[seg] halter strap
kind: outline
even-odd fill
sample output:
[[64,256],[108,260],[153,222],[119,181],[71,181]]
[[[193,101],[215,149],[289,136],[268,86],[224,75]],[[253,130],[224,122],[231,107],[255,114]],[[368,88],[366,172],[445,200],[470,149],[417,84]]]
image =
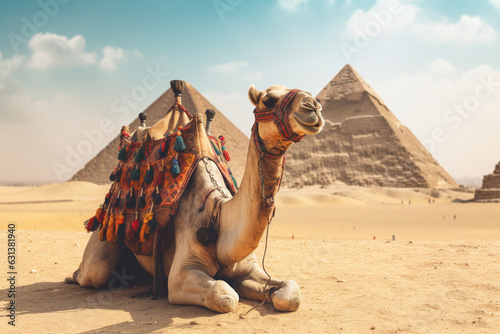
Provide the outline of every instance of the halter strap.
[[282,137],[286,140],[290,140],[294,142],[299,142],[306,135],[299,135],[294,132],[290,123],[289,118],[289,112],[291,103],[300,90],[294,89],[287,94],[279,105],[273,108],[254,109],[254,113],[256,122],[268,122],[273,120],[277,127]]
[[262,156],[272,159],[276,159],[281,158],[286,153],[284,152],[278,154],[274,154],[267,151],[262,143],[262,139],[260,137],[258,131],[258,127],[256,123],[252,128],[252,138],[257,149],[260,152]]

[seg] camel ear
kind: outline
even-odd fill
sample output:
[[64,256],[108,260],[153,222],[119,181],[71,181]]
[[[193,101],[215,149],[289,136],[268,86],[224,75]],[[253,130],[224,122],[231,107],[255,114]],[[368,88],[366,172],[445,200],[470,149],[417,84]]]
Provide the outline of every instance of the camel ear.
[[258,91],[254,85],[251,85],[248,91],[248,96],[253,105],[257,108],[259,107],[259,100],[262,93],[263,92]]

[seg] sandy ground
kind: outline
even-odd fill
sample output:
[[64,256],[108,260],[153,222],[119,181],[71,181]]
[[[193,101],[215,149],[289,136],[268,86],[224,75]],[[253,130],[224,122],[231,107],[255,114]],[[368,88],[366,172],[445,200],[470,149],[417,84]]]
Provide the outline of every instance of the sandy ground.
[[[148,297],[131,298],[136,294],[148,290],[150,286],[133,286],[127,282],[127,288],[115,290],[90,290],[62,283],[63,279],[77,268],[89,235],[82,231],[82,222],[92,214],[108,187],[84,183],[68,183],[34,188],[0,188],[0,254],[6,254],[8,222],[15,222],[17,230],[16,328],[7,325],[8,281],[0,280],[0,332],[27,333],[128,333],[177,332],[208,333],[281,333],[500,333],[500,204],[470,203],[471,193],[441,191],[438,198],[430,197],[431,190],[345,188],[284,190],[279,194],[277,215],[271,226],[266,268],[273,277],[296,280],[301,288],[303,299],[302,307],[295,313],[278,313],[268,304],[246,314],[258,302],[242,299],[235,312],[228,314],[217,314],[200,307],[170,305],[166,299],[152,300]],[[6,256],[1,256],[0,262],[5,277],[8,270]],[[38,201],[67,201],[43,204]],[[262,256],[262,242],[257,255]]]

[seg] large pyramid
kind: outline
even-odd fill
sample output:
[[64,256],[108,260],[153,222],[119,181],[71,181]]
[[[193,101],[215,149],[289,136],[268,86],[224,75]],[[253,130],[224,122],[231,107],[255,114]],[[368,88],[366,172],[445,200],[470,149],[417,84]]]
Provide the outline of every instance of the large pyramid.
[[389,109],[383,101],[350,65],[345,65],[343,69],[330,81],[316,97],[323,107],[323,115],[326,121],[323,131],[315,136],[308,136],[298,145],[293,145],[287,154],[287,163],[283,183],[288,186],[328,185],[332,184],[343,185],[397,187],[434,187],[441,188],[456,187],[457,183],[453,179],[438,163],[407,127],[402,124]]
[[[229,165],[237,180],[240,181],[243,175],[245,165],[249,139],[205,98],[193,87],[189,83],[185,82],[185,87],[182,93],[182,105],[192,114],[201,112],[204,116],[206,108],[215,110],[217,112],[212,124],[212,133],[217,136],[223,134],[227,142],[226,146],[231,158]],[[119,142],[119,134],[115,138],[79,171],[69,181],[86,181],[100,184],[109,183],[109,176],[118,162],[117,158]],[[154,124],[164,116],[174,103],[174,94],[170,88],[148,107],[144,111],[147,115],[147,125],[150,126]],[[130,125],[130,130],[133,131],[141,124],[138,117]]]

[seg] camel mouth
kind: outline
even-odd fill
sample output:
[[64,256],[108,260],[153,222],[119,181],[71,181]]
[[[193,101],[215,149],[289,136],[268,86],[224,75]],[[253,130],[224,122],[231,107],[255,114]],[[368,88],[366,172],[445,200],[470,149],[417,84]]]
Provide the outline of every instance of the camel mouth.
[[293,116],[296,121],[296,123],[300,130],[309,135],[316,134],[320,132],[324,124],[324,120],[321,115],[321,109],[319,109],[304,114],[304,113],[295,112]]

